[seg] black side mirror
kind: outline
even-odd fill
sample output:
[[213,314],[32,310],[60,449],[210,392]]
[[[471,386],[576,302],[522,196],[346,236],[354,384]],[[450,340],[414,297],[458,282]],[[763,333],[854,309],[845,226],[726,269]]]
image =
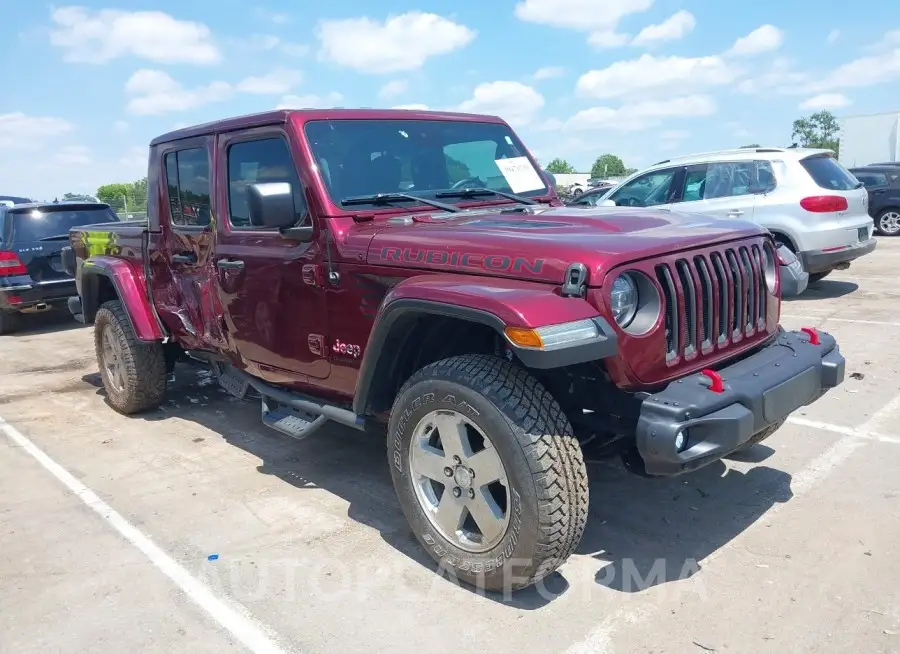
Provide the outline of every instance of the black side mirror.
[[250,184],[247,189],[247,194],[250,222],[253,227],[277,228],[284,237],[302,241],[310,241],[313,233],[313,226],[294,226],[297,221],[292,185],[286,182]]

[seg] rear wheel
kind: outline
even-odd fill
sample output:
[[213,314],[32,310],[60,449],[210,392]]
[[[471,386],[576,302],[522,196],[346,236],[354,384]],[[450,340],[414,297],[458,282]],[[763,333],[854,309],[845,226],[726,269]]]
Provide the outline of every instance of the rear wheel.
[[463,355],[436,362],[415,373],[399,392],[391,413],[388,438],[389,461],[394,485],[403,511],[418,540],[443,570],[470,584],[490,590],[513,590],[530,585],[556,570],[570,556],[581,539],[587,519],[588,501],[587,473],[580,447],[559,404],[530,373],[494,356]]
[[136,338],[124,308],[118,300],[103,303],[95,318],[95,348],[102,380],[111,406],[120,413],[131,414],[157,407],[163,400],[166,389],[166,362],[162,343],[143,343]]
[[0,310],[0,335],[3,335],[11,333],[15,331],[20,327],[21,319],[21,314],[17,312],[5,311]]
[[897,235],[900,231],[900,210],[894,209],[886,209],[880,213],[878,217],[875,221],[875,228],[878,233],[882,235],[891,236]]

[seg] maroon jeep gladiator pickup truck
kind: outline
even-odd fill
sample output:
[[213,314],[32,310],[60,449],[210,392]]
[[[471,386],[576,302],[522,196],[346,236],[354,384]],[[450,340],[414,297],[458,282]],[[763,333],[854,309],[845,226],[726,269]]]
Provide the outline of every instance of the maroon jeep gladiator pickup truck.
[[94,326],[98,365],[110,405],[125,415],[154,408],[164,400],[168,376],[182,356],[211,365],[224,388],[238,397],[261,396],[263,423],[300,439],[330,421],[358,429],[387,424],[387,456],[399,502],[417,538],[446,572],[486,589],[514,589],[532,584],[564,563],[581,539],[588,514],[588,483],[581,443],[600,437],[616,443],[631,470],[655,477],[688,472],[759,442],[775,431],[789,414],[843,381],[845,362],[833,337],[811,328],[792,333],[779,328],[780,292],[774,240],[760,226],[649,209],[607,208],[576,210],[564,207],[518,136],[498,117],[425,111],[332,109],[276,111],[191,127],[158,137],[150,143],[148,220],[73,229],[65,264],[76,273],[78,295],[69,301],[75,318]]

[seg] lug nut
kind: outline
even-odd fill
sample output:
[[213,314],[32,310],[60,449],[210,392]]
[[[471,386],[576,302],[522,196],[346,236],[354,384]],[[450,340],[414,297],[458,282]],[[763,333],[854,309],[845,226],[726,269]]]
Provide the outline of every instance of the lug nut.
[[474,499],[475,497],[475,490],[470,488],[468,493],[470,499]]
[[455,463],[460,464],[461,462],[460,456],[454,455],[453,458],[455,462]]
[[461,495],[461,490],[458,486],[453,488],[453,493],[454,497],[459,498]]
[[448,467],[444,467],[444,474],[449,477],[452,477],[454,473],[452,468]]

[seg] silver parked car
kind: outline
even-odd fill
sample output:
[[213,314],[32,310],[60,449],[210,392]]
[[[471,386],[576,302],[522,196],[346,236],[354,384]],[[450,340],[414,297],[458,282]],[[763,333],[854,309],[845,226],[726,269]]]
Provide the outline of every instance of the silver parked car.
[[862,184],[836,160],[830,150],[799,148],[745,148],[692,155],[662,161],[629,177],[606,193],[598,204],[602,206],[651,206],[679,211],[729,218],[750,219],[767,228],[779,242],[795,253],[812,284],[835,270],[848,268],[852,261],[874,250],[873,223],[868,213],[868,194]]

